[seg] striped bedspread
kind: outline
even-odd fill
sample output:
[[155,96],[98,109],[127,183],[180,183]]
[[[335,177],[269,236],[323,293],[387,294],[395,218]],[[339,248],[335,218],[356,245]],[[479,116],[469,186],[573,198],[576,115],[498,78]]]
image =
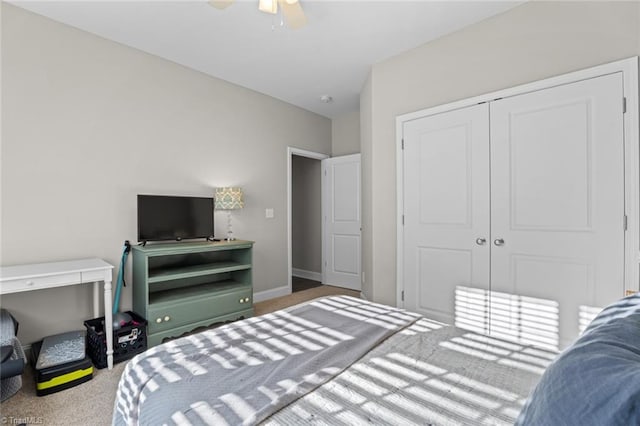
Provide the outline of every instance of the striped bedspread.
[[328,425],[333,426],[375,425],[465,425],[513,425],[528,396],[547,366],[557,356],[555,352],[490,337],[422,318],[392,336],[336,377],[274,414],[263,422],[264,426]]
[[338,375],[380,343],[415,322],[420,316],[399,309],[345,296],[338,296],[320,299],[277,312],[236,322],[159,345],[132,359],[127,365],[119,383],[114,410],[113,425],[135,424],[152,425],[170,424],[189,425],[209,424],[215,425],[256,424]]

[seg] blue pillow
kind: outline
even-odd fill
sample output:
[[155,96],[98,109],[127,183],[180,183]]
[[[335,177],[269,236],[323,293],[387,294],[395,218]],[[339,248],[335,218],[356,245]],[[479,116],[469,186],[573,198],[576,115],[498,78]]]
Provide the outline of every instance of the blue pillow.
[[569,425],[640,425],[640,295],[636,294],[625,298],[606,308],[596,317],[582,335],[549,366],[530,396],[516,421],[516,425],[554,426]]

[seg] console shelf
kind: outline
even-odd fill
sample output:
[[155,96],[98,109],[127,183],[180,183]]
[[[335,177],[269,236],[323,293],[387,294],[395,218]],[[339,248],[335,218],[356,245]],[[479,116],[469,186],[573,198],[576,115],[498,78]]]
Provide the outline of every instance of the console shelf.
[[237,240],[228,242],[174,243],[133,247],[133,310],[147,319],[149,324],[148,337],[149,346],[157,345],[165,338],[175,337],[201,326],[253,316],[252,297],[252,250],[253,242]]
[[248,264],[228,261],[226,262],[218,262],[199,265],[195,265],[180,267],[175,267],[153,271],[149,271],[149,283],[159,282],[209,275],[214,273],[233,272],[231,271],[251,269],[251,264]]

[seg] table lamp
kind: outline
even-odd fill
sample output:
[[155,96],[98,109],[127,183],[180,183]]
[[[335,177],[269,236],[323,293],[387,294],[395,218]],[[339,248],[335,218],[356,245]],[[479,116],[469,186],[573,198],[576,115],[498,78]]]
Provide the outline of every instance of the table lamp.
[[243,191],[241,187],[222,187],[220,188],[216,188],[215,195],[215,210],[226,210],[228,214],[228,228],[226,241],[230,241],[234,240],[232,229],[232,222],[231,211],[244,208]]

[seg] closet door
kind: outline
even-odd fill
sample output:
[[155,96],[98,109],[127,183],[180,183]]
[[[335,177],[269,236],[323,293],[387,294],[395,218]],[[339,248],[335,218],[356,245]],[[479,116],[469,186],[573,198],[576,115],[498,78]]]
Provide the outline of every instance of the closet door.
[[491,102],[491,307],[490,334],[553,347],[563,347],[572,341],[601,307],[623,296],[624,246],[623,214],[624,208],[622,76],[618,73]]
[[481,104],[462,109],[417,119],[403,125],[404,146],[403,156],[404,202],[404,245],[403,249],[404,307],[432,318],[483,332],[488,330],[487,295],[489,284],[489,144],[488,104]]

